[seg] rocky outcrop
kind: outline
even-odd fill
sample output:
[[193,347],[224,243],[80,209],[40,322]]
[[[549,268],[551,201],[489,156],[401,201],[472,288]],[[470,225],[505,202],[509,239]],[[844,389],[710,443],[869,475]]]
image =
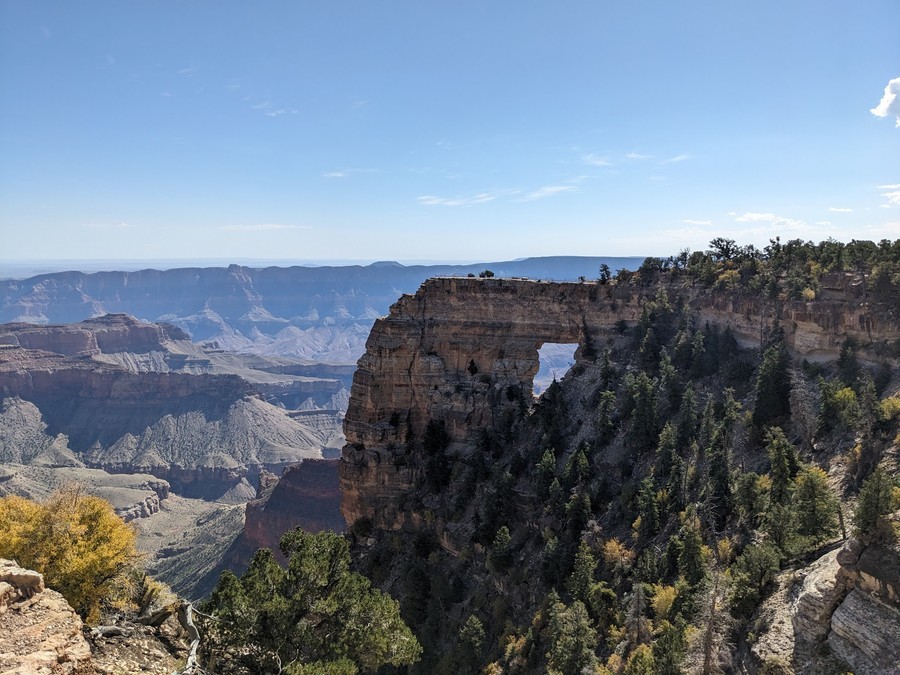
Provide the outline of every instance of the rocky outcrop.
[[89,645],[82,635],[82,622],[63,597],[55,591],[44,588],[43,577],[36,572],[22,569],[13,561],[0,559],[0,673],[7,675],[86,675],[94,673]]
[[301,463],[290,466],[278,478],[271,474],[264,474],[260,481],[259,498],[247,503],[243,537],[249,551],[267,547],[277,552],[281,535],[286,531],[299,527],[311,532],[329,530],[341,532],[346,528],[339,510],[341,498],[337,474],[338,462],[325,460],[306,460]]
[[138,353],[165,349],[165,344],[171,341],[189,339],[188,335],[176,327],[159,324],[144,323],[124,314],[108,314],[73,325],[53,326],[37,326],[27,323],[6,324],[0,328],[0,344],[50,352],[75,357],[92,356],[107,353],[124,351]]
[[853,671],[859,675],[870,675],[900,672],[900,553],[896,548],[880,544],[865,545],[857,540],[851,540],[842,550],[837,559],[841,567],[838,575],[843,577],[851,590],[831,615],[830,632],[827,639],[832,650],[852,667]]
[[[402,508],[404,499],[422,475],[422,456],[428,424],[439,426],[433,432],[456,451],[472,450],[484,430],[501,433],[513,410],[531,403],[533,379],[539,367],[538,349],[545,343],[576,343],[575,364],[592,359],[598,347],[615,335],[617,323],[635,324],[659,288],[628,284],[552,283],[513,279],[439,278],[426,281],[415,295],[400,297],[386,317],[376,321],[355,374],[344,428],[346,440],[340,469],[344,516],[348,523],[367,516],[382,528],[398,528],[418,517]],[[729,329],[742,344],[758,346],[766,328],[779,320],[787,343],[797,355],[812,358],[836,355],[846,338],[852,338],[864,346],[900,338],[900,320],[895,306],[871,306],[853,285],[834,290],[832,300],[779,303],[754,295],[718,294],[674,281],[663,287],[670,299],[680,296],[698,319]]]

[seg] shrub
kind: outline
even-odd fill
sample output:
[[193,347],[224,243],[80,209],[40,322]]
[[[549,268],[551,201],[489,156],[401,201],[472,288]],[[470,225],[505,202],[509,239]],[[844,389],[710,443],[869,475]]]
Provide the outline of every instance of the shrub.
[[44,504],[13,496],[0,499],[0,551],[0,557],[13,558],[22,566],[34,569],[44,575],[46,585],[60,592],[79,614],[90,623],[98,620],[101,603],[113,594],[121,574],[137,560],[134,530],[117,516],[109,502],[97,497],[84,494],[79,486],[73,485],[58,490]]

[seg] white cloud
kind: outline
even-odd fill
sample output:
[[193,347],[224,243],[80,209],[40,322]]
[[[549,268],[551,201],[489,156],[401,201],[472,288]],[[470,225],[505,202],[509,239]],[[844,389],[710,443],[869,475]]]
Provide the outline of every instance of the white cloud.
[[878,105],[869,111],[876,117],[885,118],[893,115],[896,119],[895,126],[900,129],[900,78],[895,78],[890,80],[885,88],[883,96]]
[[900,184],[885,184],[876,186],[878,190],[883,190],[882,195],[887,201],[879,206],[882,208],[892,208],[900,205]]
[[262,223],[258,224],[243,224],[222,226],[220,229],[228,231],[270,231],[294,229],[308,229],[308,226],[273,223]]
[[815,225],[824,226],[831,226],[833,222],[825,220],[824,220],[822,221],[816,221]]
[[342,178],[347,176],[349,172],[343,171],[329,171],[331,172],[326,172],[322,174],[323,177],[330,178]]
[[711,220],[703,220],[687,219],[683,219],[682,222],[689,225],[702,226],[709,226],[713,224]]
[[728,215],[733,217],[736,222],[764,222],[771,223],[776,221],[780,218],[774,214],[770,213],[749,212],[739,215],[735,212],[729,212]]
[[421,196],[417,198],[418,203],[428,206],[446,206],[450,207],[469,206],[493,201],[499,196],[506,193],[506,190],[501,192],[487,192],[481,193],[468,197],[463,197],[447,198],[428,195]]
[[654,157],[651,155],[638,153],[636,152],[630,152],[626,154],[626,158],[631,159],[638,160],[642,160],[651,159]]
[[838,213],[849,213],[853,212],[853,209],[851,208],[833,207],[829,207],[828,211]]
[[179,75],[190,77],[194,75],[199,69],[195,66],[192,66],[185,68],[178,71]]
[[521,201],[533,201],[553,196],[564,193],[578,190],[578,187],[574,185],[566,185],[562,186],[556,185],[550,185],[541,187],[534,191],[523,196]]
[[582,163],[592,166],[608,167],[614,165],[608,158],[599,156],[593,153],[589,153],[581,156]]
[[295,109],[286,109],[280,108],[275,110],[271,110],[264,113],[266,116],[273,117],[277,117],[286,114],[297,114],[299,110]]
[[673,157],[663,160],[658,164],[662,165],[680,162],[691,159],[691,155],[687,153],[683,153]]

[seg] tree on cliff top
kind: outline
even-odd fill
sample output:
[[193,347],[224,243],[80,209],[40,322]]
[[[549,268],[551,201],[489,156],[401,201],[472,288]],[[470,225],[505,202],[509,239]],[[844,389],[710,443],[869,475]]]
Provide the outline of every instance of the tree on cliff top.
[[418,660],[422,650],[414,635],[401,619],[397,602],[372,586],[365,577],[351,571],[347,539],[333,532],[308,533],[298,529],[287,533],[281,539],[281,550],[289,558],[288,569],[281,568],[268,548],[258,551],[244,575],[239,578],[230,572],[224,572],[204,609],[216,620],[206,622],[205,643],[214,655],[233,649],[252,671],[271,670],[296,675],[315,672],[339,673],[349,675],[360,671],[369,672],[386,665],[408,665]]
[[89,622],[98,621],[100,604],[114,593],[118,576],[137,560],[134,530],[117,516],[109,502],[97,497],[84,494],[78,485],[73,485],[58,490],[44,504],[14,496],[0,498],[0,557],[13,558],[22,566],[33,569],[43,574],[47,586],[60,592],[79,614]]

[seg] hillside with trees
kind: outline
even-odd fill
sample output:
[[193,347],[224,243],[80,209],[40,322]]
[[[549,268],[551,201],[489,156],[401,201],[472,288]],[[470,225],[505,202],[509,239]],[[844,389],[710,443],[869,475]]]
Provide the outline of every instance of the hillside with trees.
[[[621,325],[617,334],[530,405],[524,402],[503,433],[483,430],[476,454],[462,458],[451,451],[438,424],[424,438],[425,474],[402,508],[421,517],[423,524],[414,534],[374,529],[365,518],[353,524],[354,554],[361,571],[400,600],[402,614],[423,644],[424,654],[411,673],[639,673],[724,672],[752,663],[771,672],[791,672],[791,654],[763,654],[760,650],[773,626],[772,612],[790,620],[783,594],[787,580],[852,537],[894,551],[897,525],[889,515],[900,506],[896,477],[900,422],[899,343],[860,345],[847,340],[835,362],[798,361],[791,354],[778,321],[773,321],[754,348],[741,347],[729,330],[699,322],[672,288],[682,284],[724,296],[763,295],[775,303],[802,300],[815,312],[815,300],[838,282],[862,286],[863,297],[900,307],[900,242],[773,242],[763,250],[716,238],[708,251],[646,259],[637,272],[601,270],[597,284],[634,284],[658,289],[635,326]],[[842,660],[820,641],[808,658],[824,672],[842,672]],[[429,519],[469,538],[462,550],[449,550],[428,526]]]

